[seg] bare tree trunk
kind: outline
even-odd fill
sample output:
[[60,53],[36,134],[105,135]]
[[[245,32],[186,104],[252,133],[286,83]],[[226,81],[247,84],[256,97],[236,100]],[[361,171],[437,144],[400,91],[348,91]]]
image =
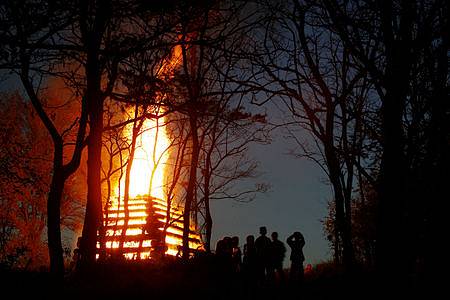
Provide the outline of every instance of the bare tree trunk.
[[[83,266],[90,266],[95,262],[96,256],[97,232],[101,225],[102,221],[102,206],[101,183],[101,159],[103,118],[103,101],[99,101],[97,97],[94,96],[90,98],[97,101],[96,105],[90,105],[91,109],[90,115],[90,128],[88,150],[88,170],[87,175],[88,187],[87,204],[82,236],[82,244],[80,248]],[[99,93],[94,93],[96,94],[100,97]]]
[[[57,280],[62,280],[64,273],[63,255],[61,237],[60,218],[61,200],[66,179],[63,164],[63,142],[61,137],[43,109],[39,100],[33,89],[32,85],[29,81],[28,73],[28,69],[24,68],[22,75],[22,81],[33,105],[39,116],[48,130],[52,138],[54,146],[53,171],[47,202],[47,223],[48,244],[50,263],[50,272],[54,275]],[[84,139],[84,129],[82,132]]]
[[191,145],[192,149],[190,166],[188,187],[187,189],[183,217],[183,259],[185,260],[189,259],[189,238],[190,224],[191,210],[193,202],[195,198],[196,184],[197,169],[200,149],[199,144],[197,128],[197,120],[196,113],[193,111],[189,117],[190,123]]
[[[129,221],[129,210],[128,205],[129,199],[130,179],[133,162],[136,148],[136,141],[139,134],[140,128],[142,127],[143,121],[140,121],[138,125],[136,124],[136,120],[133,122],[132,136],[131,147],[128,159],[127,164],[125,175],[124,198],[124,223],[121,234],[121,238],[119,248],[121,254],[123,250],[124,241]],[[135,111],[135,119],[136,119],[138,107],[136,104]]]
[[139,112],[139,107],[138,102],[136,102],[134,114],[134,122],[133,122],[131,146],[128,159],[127,164],[125,175],[124,198],[124,223],[121,234],[121,238],[119,246],[119,252],[122,253],[123,249],[124,241],[129,221],[129,208],[128,208],[131,173],[135,153],[136,149],[136,142],[145,119],[138,121],[137,119]]
[[136,137],[134,128],[133,128],[131,148],[127,162],[127,165],[125,173],[124,192],[123,204],[124,212],[124,222],[121,233],[121,237],[119,245],[119,252],[122,253],[127,229],[129,221],[129,210],[128,206],[129,200],[129,195],[130,181],[131,171],[133,163],[135,151]]
[[[211,253],[211,240],[212,232],[213,220],[211,215],[210,202],[210,174],[206,170],[204,177],[204,189],[205,221],[205,250],[209,253]],[[207,163],[207,168],[209,165],[209,163]]]
[[[400,39],[395,39],[392,27],[393,9],[391,1],[384,1],[382,9],[382,27],[386,51],[385,94],[382,104],[382,141],[383,151],[378,189],[379,201],[377,237],[377,251],[376,264],[381,276],[394,276],[398,272],[405,272],[407,268],[404,257],[404,235],[405,187],[406,166],[404,156],[403,115],[410,81],[411,55],[411,49],[410,45],[412,4],[407,1],[402,1],[400,26],[399,31]],[[395,272],[391,271],[393,264],[397,266]]]
[[[210,203],[210,195],[211,173],[211,164],[212,154],[216,141],[215,136],[212,140],[211,146],[208,150],[205,159],[205,168],[203,172],[204,174],[204,181],[203,185],[204,192],[205,220],[204,219],[205,225],[205,248],[208,253],[211,253],[211,241],[213,221],[211,214]],[[215,121],[213,128],[213,132],[215,133],[217,128],[217,118]]]
[[424,173],[428,175],[427,185],[431,195],[427,195],[429,200],[426,206],[428,221],[425,226],[425,242],[424,265],[423,275],[429,284],[436,281],[439,277],[440,255],[436,255],[435,249],[439,249],[441,241],[438,237],[445,235],[446,228],[443,228],[438,220],[444,220],[446,217],[446,209],[441,209],[446,198],[441,196],[448,194],[448,184],[450,160],[450,123],[450,105],[448,99],[448,49],[450,48],[449,17],[449,13],[450,4],[444,0],[439,17],[439,26],[441,34],[442,43],[436,52],[436,73],[433,83],[433,88],[434,92],[431,99],[431,122],[429,132],[430,138],[427,145],[428,161],[426,162],[428,170]]
[[[341,181],[341,177],[342,171],[334,144],[335,134],[336,112],[336,104],[332,93],[325,78],[322,74],[320,68],[315,59],[308,45],[309,45],[305,30],[305,10],[298,1],[293,3],[300,13],[298,29],[300,44],[305,55],[305,59],[313,77],[322,92],[325,105],[326,114],[324,127],[321,139],[324,148],[326,163],[334,193],[335,209],[335,225],[340,238],[342,242],[342,258],[345,268],[351,272],[354,260],[353,248],[351,236],[351,215],[346,215],[346,206],[349,208],[350,199],[345,200],[344,187]],[[311,107],[307,107],[307,104],[302,104],[306,111],[312,111]],[[314,123],[314,118],[308,115],[312,123]]]
[[50,272],[60,279],[63,279],[64,271],[63,252],[62,248],[61,235],[60,218],[61,214],[60,210],[61,204],[61,200],[64,188],[65,179],[63,173],[62,163],[63,157],[62,142],[59,146],[55,144],[53,164],[53,172],[47,204],[47,223],[48,243],[50,263]]
[[331,152],[334,150],[325,150],[327,159],[327,163],[329,171],[330,179],[333,189],[334,193],[335,209],[335,226],[337,227],[337,231],[342,241],[342,261],[347,271],[351,271],[353,266],[354,259],[353,254],[353,247],[351,238],[351,234],[350,227],[351,229],[350,218],[346,216],[345,201],[343,194],[343,188],[340,182],[340,172],[337,159]]
[[43,108],[40,100],[34,89],[29,76],[29,64],[28,57],[22,55],[21,59],[23,64],[20,76],[21,80],[33,106],[50,135],[54,144],[53,173],[47,201],[47,223],[48,243],[50,262],[50,272],[54,275],[57,280],[62,280],[64,273],[64,266],[61,236],[61,201],[64,189],[65,182],[69,176],[77,170],[80,164],[86,130],[87,116],[86,98],[82,98],[79,126],[76,139],[75,148],[73,151],[71,159],[67,164],[63,164],[64,151],[63,144],[63,138],[58,132],[55,126]]
[[99,232],[99,244],[100,249],[99,256],[99,260],[102,261],[106,259],[106,227],[108,226],[109,220],[109,215],[108,215],[111,204],[110,200],[111,196],[111,174],[113,166],[113,160],[114,158],[112,154],[113,150],[111,148],[110,150],[109,165],[107,174],[105,179],[107,184],[107,189],[106,202],[103,209],[105,213],[100,231]]
[[110,12],[110,5],[109,1],[101,0],[94,4],[95,8],[91,6],[93,4],[85,0],[80,3],[80,27],[83,43],[86,48],[86,63],[85,67],[86,79],[86,90],[85,95],[88,106],[89,118],[89,132],[87,176],[88,188],[86,212],[82,235],[82,240],[80,249],[81,257],[81,267],[88,267],[94,264],[96,259],[97,231],[102,225],[102,201],[101,180],[103,117],[103,107],[105,96],[101,90],[101,80],[103,67],[100,61],[100,49]]
[[179,183],[180,176],[183,168],[184,160],[184,155],[186,150],[188,139],[190,137],[183,138],[182,130],[179,138],[181,142],[179,146],[178,146],[175,163],[173,165],[173,174],[172,179],[167,190],[167,202],[166,217],[166,221],[164,227],[162,238],[164,242],[164,246],[166,246],[165,242],[167,233],[167,230],[171,224],[171,210],[174,197],[175,186]]
[[91,265],[95,262],[96,256],[97,231],[102,224],[102,204],[101,181],[101,168],[102,160],[101,156],[102,148],[103,118],[103,108],[104,98],[100,91],[101,77],[98,54],[99,44],[99,40],[97,45],[91,45],[88,51],[86,67],[86,78],[87,84],[86,97],[88,102],[89,112],[89,132],[88,153],[87,176],[88,189],[87,200],[87,204],[82,236],[82,242],[80,250],[82,261],[82,265],[87,266]]
[[401,119],[402,115],[401,97],[400,93],[388,91],[383,106],[383,155],[381,163],[381,167],[378,191],[379,199],[378,218],[377,241],[377,267],[382,275],[394,265],[397,265],[396,269],[403,269],[403,265],[399,264],[402,256],[403,236],[402,228],[404,205],[405,166],[403,158],[403,139]]

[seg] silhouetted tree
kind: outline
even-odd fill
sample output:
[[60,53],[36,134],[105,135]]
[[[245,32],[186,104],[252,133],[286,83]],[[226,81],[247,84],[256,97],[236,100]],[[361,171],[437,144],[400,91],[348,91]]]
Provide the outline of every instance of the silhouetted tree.
[[[351,220],[352,240],[355,258],[356,262],[360,265],[367,268],[373,268],[375,261],[376,223],[377,199],[375,190],[373,185],[363,182],[358,190],[358,193],[352,201],[352,216]],[[323,221],[324,227],[324,232],[336,255],[341,255],[340,249],[333,249],[340,246],[335,240],[335,215],[334,202],[329,202],[328,214]],[[341,258],[339,257],[335,260],[339,261]],[[364,190],[360,190],[362,186]]]
[[76,80],[76,84],[83,87],[86,100],[88,104],[89,120],[88,165],[87,175],[88,190],[85,223],[84,222],[82,243],[80,249],[82,265],[89,266],[95,261],[97,234],[97,230],[102,226],[102,191],[101,187],[102,145],[102,135],[104,131],[104,104],[107,99],[113,99],[117,101],[132,102],[134,98],[122,98],[121,88],[125,88],[118,83],[125,81],[128,74],[126,70],[127,58],[137,53],[144,52],[149,49],[153,49],[162,46],[154,41],[160,41],[160,37],[166,33],[171,24],[163,14],[168,9],[167,5],[158,5],[150,7],[139,1],[127,0],[111,2],[107,1],[80,1],[76,1],[76,19],[75,28],[70,36],[65,39],[78,47],[70,53],[75,62],[84,72],[84,76]]
[[253,176],[256,166],[251,160],[247,160],[244,153],[250,143],[264,140],[260,134],[263,130],[250,132],[253,125],[258,121],[264,121],[264,116],[245,114],[242,99],[243,89],[233,81],[227,79],[237,63],[227,51],[238,47],[242,30],[246,32],[248,24],[244,22],[248,16],[248,12],[240,14],[247,9],[245,2],[221,1],[214,1],[206,3],[186,3],[179,6],[180,18],[180,42],[182,59],[180,69],[175,78],[175,91],[178,112],[185,115],[189,123],[189,143],[187,148],[190,155],[190,164],[184,206],[183,258],[188,258],[188,235],[191,217],[197,225],[198,213],[203,214],[206,230],[206,247],[209,251],[212,222],[209,204],[212,197],[237,198],[256,192],[265,190],[265,186],[260,185],[241,192],[231,192],[230,186],[238,180]]
[[[3,117],[2,122],[2,149],[1,188],[2,209],[5,234],[2,246],[2,260],[13,251],[13,248],[20,248],[25,250],[21,259],[26,259],[28,263],[15,266],[36,268],[48,264],[48,254],[41,251],[45,249],[45,244],[42,238],[47,222],[47,216],[46,199],[49,194],[50,184],[52,180],[52,156],[51,139],[41,121],[30,102],[24,100],[17,94],[2,94],[1,112]],[[76,177],[70,176],[65,180],[64,189],[61,197],[60,214],[61,227],[76,232],[82,219],[82,188],[75,186],[79,183]],[[69,145],[74,137],[75,132],[69,129],[73,124],[73,115],[78,105],[76,101],[58,105],[59,99],[47,94],[45,104],[47,108],[57,114],[53,118],[54,124],[60,128],[67,128],[66,134],[63,136],[65,144]],[[70,156],[70,151],[63,156],[66,161]]]
[[[1,4],[2,17],[4,21],[1,35],[5,42],[2,47],[2,67],[10,70],[18,74],[24,89],[37,114],[48,131],[52,139],[53,145],[53,160],[52,177],[47,204],[47,215],[48,241],[50,257],[50,271],[61,280],[64,272],[60,225],[61,213],[61,203],[65,182],[77,169],[80,164],[81,154],[84,144],[87,121],[87,102],[85,97],[81,97],[81,104],[76,118],[72,125],[64,129],[58,128],[49,111],[45,106],[45,101],[42,97],[42,83],[46,84],[49,78],[64,77],[57,72],[63,61],[62,53],[58,47],[52,45],[52,41],[63,31],[67,29],[73,18],[72,14],[58,1],[40,3],[7,1]],[[74,128],[78,128],[73,148],[68,150],[63,137]],[[68,151],[72,157],[66,162],[64,158]],[[59,102],[64,103],[66,99]]]
[[[291,153],[299,157],[307,157],[317,163],[325,173],[332,187],[335,212],[334,217],[334,240],[337,244],[335,250],[342,249],[342,259],[345,266],[350,270],[354,259],[351,232],[352,200],[354,187],[356,183],[355,170],[361,167],[361,159],[365,145],[366,131],[364,123],[370,104],[368,97],[370,82],[365,79],[366,71],[354,67],[354,62],[345,46],[340,42],[339,37],[332,33],[318,18],[321,12],[319,7],[299,1],[292,1],[284,4],[267,2],[266,20],[262,22],[263,35],[257,37],[258,43],[249,58],[257,68],[246,84],[259,92],[254,102],[261,105],[270,100],[286,112],[284,128],[299,148]],[[301,137],[305,130],[309,133],[309,138]],[[336,253],[336,257],[341,258],[340,254]]]
[[[323,1],[332,30],[336,32],[359,66],[365,69],[373,82],[381,104],[380,114],[381,118],[380,137],[382,153],[377,192],[379,198],[377,234],[377,267],[383,277],[394,282],[393,278],[398,275],[402,276],[409,272],[418,258],[425,255],[416,253],[418,240],[425,245],[433,239],[423,238],[430,233],[429,226],[436,217],[433,212],[440,208],[439,202],[421,207],[423,197],[441,199],[434,192],[445,193],[444,185],[441,179],[445,177],[444,165],[448,164],[448,135],[443,133],[443,129],[449,126],[448,113],[449,107],[444,94],[448,69],[444,67],[444,52],[448,51],[448,31],[441,29],[448,25],[448,2],[438,1],[369,1],[365,2],[351,1],[345,3],[329,1]],[[425,157],[432,154],[426,148],[429,142],[437,146],[438,160],[433,162],[434,167],[425,167],[428,163]],[[431,180],[424,180],[420,173],[434,170],[426,176]],[[430,191],[426,195],[415,190],[420,185],[422,191]],[[392,265],[399,266],[392,272]]]

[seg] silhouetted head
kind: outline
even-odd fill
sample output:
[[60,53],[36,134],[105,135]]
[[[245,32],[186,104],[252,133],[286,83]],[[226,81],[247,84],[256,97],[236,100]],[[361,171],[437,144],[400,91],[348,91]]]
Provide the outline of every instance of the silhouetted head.
[[297,231],[296,233],[295,231],[293,235],[296,240],[300,240],[304,238],[303,237],[301,233]]
[[259,228],[259,231],[261,235],[265,236],[267,233],[267,228],[264,226],[263,226]]
[[272,232],[271,236],[273,241],[274,241],[278,240],[278,233],[276,232]]
[[225,247],[227,248],[231,248],[231,246],[232,242],[231,237],[227,236],[223,238],[224,244]]
[[216,245],[216,253],[221,253],[223,251],[224,245],[224,240],[222,239],[218,241]]
[[238,247],[239,243],[239,238],[237,236],[233,236],[231,239],[232,248],[233,247]]
[[248,244],[254,244],[255,239],[253,235],[248,235],[246,238],[247,245]]

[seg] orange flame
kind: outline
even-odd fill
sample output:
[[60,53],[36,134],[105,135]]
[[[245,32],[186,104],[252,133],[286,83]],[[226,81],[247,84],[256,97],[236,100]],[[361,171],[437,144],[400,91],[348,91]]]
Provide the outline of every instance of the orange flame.
[[[167,161],[168,155],[168,148],[170,144],[169,140],[166,134],[165,127],[156,128],[159,125],[157,121],[147,119],[143,125],[142,132],[138,137],[136,143],[136,147],[130,175],[130,184],[129,197],[134,198],[140,195],[149,195],[160,199],[164,199],[164,191],[163,187],[164,179],[164,167]],[[121,182],[121,191],[124,192],[124,178]],[[131,138],[131,125],[128,136]],[[150,182],[152,182],[152,186],[150,188]],[[123,194],[119,196],[123,199]],[[154,172],[152,180],[152,172]]]
[[[130,175],[129,201],[128,205],[129,215],[128,225],[125,229],[125,214],[123,205],[116,200],[112,201],[107,213],[106,228],[106,240],[105,245],[107,249],[119,248],[122,231],[126,230],[126,239],[123,243],[124,258],[131,259],[139,258],[144,259],[150,258],[151,249],[153,249],[152,240],[146,236],[146,225],[148,217],[148,205],[151,204],[155,210],[155,215],[161,226],[157,229],[163,232],[166,219],[167,204],[165,198],[164,184],[165,180],[164,167],[169,157],[168,150],[170,143],[164,126],[159,125],[166,123],[162,117],[159,121],[149,119],[145,120],[141,130],[142,132],[137,139],[135,152]],[[173,207],[169,207],[171,214],[179,219],[171,221],[171,225],[167,230],[165,241],[167,246],[166,255],[176,255],[182,243],[182,213]],[[159,73],[170,76],[180,63],[182,55],[180,46],[176,46],[172,52],[171,58],[165,62]],[[201,246],[199,233],[190,233],[190,240],[189,245],[191,249],[197,249]],[[124,178],[120,183],[120,199],[124,199]],[[132,127],[131,123],[126,129],[131,143]],[[100,243],[96,246],[100,249]]]

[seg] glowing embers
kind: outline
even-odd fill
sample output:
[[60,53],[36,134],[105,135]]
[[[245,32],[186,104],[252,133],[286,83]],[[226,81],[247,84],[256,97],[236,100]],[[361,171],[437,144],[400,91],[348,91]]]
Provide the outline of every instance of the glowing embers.
[[[103,248],[107,256],[123,256],[127,259],[146,259],[155,257],[157,253],[164,253],[168,255],[177,255],[178,249],[182,244],[183,229],[183,222],[182,213],[176,209],[172,207],[169,213],[170,217],[168,227],[166,223],[167,207],[163,200],[147,196],[139,196],[129,200],[127,205],[128,211],[128,222],[126,222],[126,213],[123,204],[114,203],[107,210],[104,215],[106,227],[105,228],[105,235],[103,239]],[[202,246],[199,235],[194,230],[190,230],[189,239],[189,247],[192,249],[198,249]],[[163,232],[166,225],[167,227],[164,241],[166,248],[161,247],[164,236]],[[98,251],[102,248],[101,241],[101,236],[97,244]]]

